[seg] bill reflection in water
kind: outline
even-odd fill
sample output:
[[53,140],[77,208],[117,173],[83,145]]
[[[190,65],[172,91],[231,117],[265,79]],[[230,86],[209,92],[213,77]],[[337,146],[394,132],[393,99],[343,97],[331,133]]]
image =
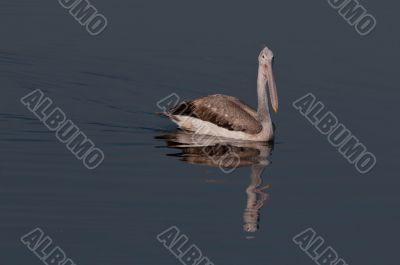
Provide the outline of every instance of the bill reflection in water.
[[176,157],[180,160],[187,163],[212,167],[220,168],[223,172],[228,173],[239,167],[250,167],[250,183],[246,190],[247,197],[246,206],[243,216],[243,227],[244,231],[253,233],[257,231],[259,227],[260,212],[264,204],[268,198],[268,194],[264,191],[268,188],[268,185],[262,187],[262,173],[265,167],[269,165],[268,158],[274,146],[270,143],[243,141],[237,141],[229,139],[216,138],[211,136],[198,135],[183,131],[177,129],[177,131],[155,137],[157,139],[164,140],[167,148],[180,149],[179,153],[166,154],[170,156]]

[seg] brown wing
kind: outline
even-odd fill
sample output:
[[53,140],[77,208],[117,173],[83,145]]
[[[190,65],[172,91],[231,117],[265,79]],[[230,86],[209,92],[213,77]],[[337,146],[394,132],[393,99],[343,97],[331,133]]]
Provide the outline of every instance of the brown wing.
[[217,94],[219,95],[212,95],[187,102],[184,102],[170,111],[175,115],[184,115],[193,117],[210,122],[226,129],[234,131],[240,131],[252,134],[257,134],[263,129],[256,117],[256,111],[238,99],[233,97]]

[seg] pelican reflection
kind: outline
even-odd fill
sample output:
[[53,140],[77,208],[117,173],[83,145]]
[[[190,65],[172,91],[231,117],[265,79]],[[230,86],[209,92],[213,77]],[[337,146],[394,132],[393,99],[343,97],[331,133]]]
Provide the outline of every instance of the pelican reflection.
[[178,153],[166,154],[169,156],[173,156],[184,162],[192,164],[214,167],[218,167],[224,172],[228,173],[239,167],[250,167],[250,185],[246,188],[247,200],[243,215],[243,227],[244,231],[252,233],[258,231],[259,225],[260,211],[268,198],[268,193],[266,193],[267,186],[262,186],[262,173],[264,169],[269,163],[268,158],[271,153],[273,146],[269,143],[234,140],[214,137],[216,136],[199,135],[179,130],[163,135],[157,136],[156,139],[161,139],[165,141],[168,148],[179,149]]
[[251,166],[250,185],[246,188],[247,198],[247,202],[246,207],[244,211],[243,218],[244,225],[243,226],[244,231],[249,232],[256,232],[259,227],[259,223],[260,209],[263,207],[264,203],[268,198],[268,194],[264,190],[270,186],[261,187],[262,181],[261,175],[266,165],[258,165],[256,164]]

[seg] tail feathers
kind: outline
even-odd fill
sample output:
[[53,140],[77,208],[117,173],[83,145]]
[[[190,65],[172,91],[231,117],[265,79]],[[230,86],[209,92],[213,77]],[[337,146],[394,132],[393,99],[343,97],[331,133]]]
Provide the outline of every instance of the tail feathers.
[[176,116],[170,113],[166,112],[158,112],[155,114],[159,114],[158,115],[166,117],[170,119],[178,122],[179,121],[180,121]]

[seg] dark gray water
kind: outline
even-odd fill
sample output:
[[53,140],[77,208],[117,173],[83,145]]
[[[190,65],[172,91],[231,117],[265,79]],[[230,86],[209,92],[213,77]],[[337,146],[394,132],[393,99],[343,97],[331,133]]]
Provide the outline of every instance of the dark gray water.
[[[315,264],[293,241],[292,237],[311,226],[349,264],[398,264],[399,209],[400,203],[398,172],[398,100],[399,66],[398,1],[360,1],[377,20],[377,27],[369,36],[361,36],[325,1],[255,1],[241,4],[230,1],[117,1],[93,0],[92,4],[107,17],[109,25],[100,36],[90,36],[57,1],[5,0],[0,7],[0,81],[1,87],[0,106],[0,252],[1,264],[43,264],[20,240],[20,236],[39,226],[76,264],[151,265],[181,263],[156,239],[156,235],[174,224],[215,264]],[[216,93],[237,96],[255,107],[258,51],[267,44],[275,53],[274,70],[280,101],[280,111],[272,116],[277,127],[275,144],[262,174],[258,232],[245,232],[243,228],[248,196],[247,189],[258,176],[251,178],[252,167],[243,166],[226,175],[219,168],[182,161],[186,150],[167,148],[166,140],[154,138],[175,130],[170,122],[156,115],[157,101],[174,92],[183,98],[193,98]],[[361,174],[292,106],[292,102],[311,91],[378,158],[375,168],[367,174]],[[105,161],[97,168],[89,171],[20,101],[20,97],[36,89],[41,89],[105,153]]]

